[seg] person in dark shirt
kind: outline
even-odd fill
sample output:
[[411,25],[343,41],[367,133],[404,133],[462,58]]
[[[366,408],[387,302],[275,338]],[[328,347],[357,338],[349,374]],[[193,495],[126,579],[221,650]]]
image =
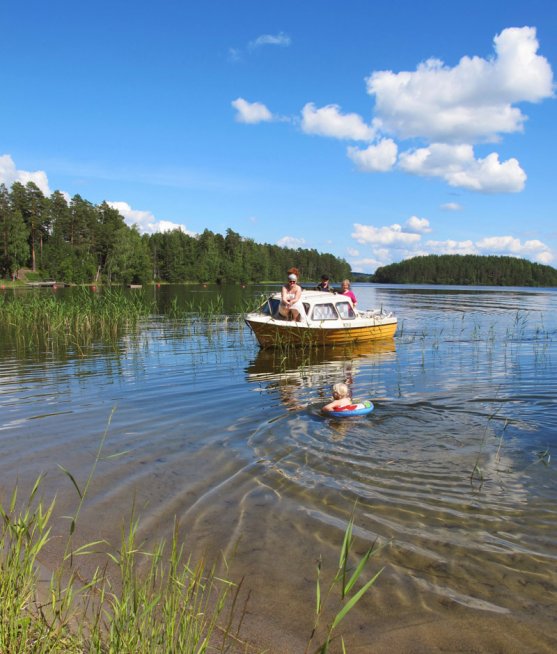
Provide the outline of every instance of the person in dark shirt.
[[330,281],[328,275],[322,275],[321,278],[321,282],[317,285],[316,290],[328,292],[332,292],[332,289],[330,285]]

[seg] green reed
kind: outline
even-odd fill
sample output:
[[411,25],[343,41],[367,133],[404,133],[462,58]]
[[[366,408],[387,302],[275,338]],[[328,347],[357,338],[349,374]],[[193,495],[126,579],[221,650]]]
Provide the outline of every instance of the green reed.
[[[46,506],[35,498],[40,483],[39,479],[23,508],[17,510],[17,488],[13,493],[8,507],[0,506],[0,515],[3,521],[0,533],[0,651],[12,654],[38,654],[55,652],[141,654],[168,652],[200,653],[210,651],[223,651],[238,639],[233,630],[230,616],[239,587],[218,575],[216,565],[208,568],[205,561],[194,563],[185,554],[175,530],[169,547],[162,541],[149,551],[143,549],[137,539],[138,522],[134,520],[123,534],[118,551],[106,553],[107,562],[96,569],[89,581],[83,584],[77,568],[60,565],[52,574],[47,586],[41,590],[37,565],[39,556],[49,540],[50,532],[49,522],[55,503]],[[72,551],[73,558],[99,554],[98,547],[107,543],[95,541]],[[144,572],[145,560],[149,564]]]
[[[217,565],[208,566],[205,560],[194,562],[179,541],[177,521],[169,546],[162,539],[151,549],[144,549],[138,538],[139,523],[134,514],[122,533],[118,548],[114,549],[103,539],[75,547],[74,540],[80,514],[102,454],[111,420],[112,413],[88,475],[82,484],[68,471],[60,466],[76,490],[79,500],[72,516],[61,562],[52,572],[47,586],[39,578],[39,557],[52,536],[50,524],[56,501],[46,504],[38,496],[42,478],[37,479],[27,500],[19,502],[17,485],[7,505],[0,501],[0,652],[12,654],[117,654],[159,654],[257,651],[239,638],[245,612],[236,610],[241,586],[220,575]],[[321,591],[321,559],[318,564],[315,618],[306,653],[317,639],[323,639],[316,652],[327,654],[341,622],[377,580],[381,570],[363,584],[361,579],[369,559],[380,550],[374,544],[352,568],[353,513],[345,532],[337,570],[325,593]],[[87,580],[83,579],[77,562],[89,556],[101,562]],[[340,591],[339,609],[328,621],[323,633],[321,624],[329,612],[330,595],[337,587]],[[106,458],[115,458],[125,453],[119,453]],[[343,653],[347,649],[341,637]]]
[[[107,541],[90,542],[67,552],[62,563],[53,571],[46,587],[40,588],[38,562],[39,556],[50,539],[50,522],[55,505],[53,500],[48,506],[36,498],[41,482],[39,477],[22,508],[17,509],[17,487],[7,506],[0,502],[1,527],[0,532],[0,651],[12,654],[91,653],[145,654],[158,653],[202,654],[206,652],[257,651],[240,640],[240,628],[244,617],[236,608],[241,586],[221,577],[215,565],[209,567],[204,559],[194,563],[180,542],[176,523],[169,546],[162,540],[148,551],[137,541],[139,522],[134,517],[123,531],[118,549],[112,552]],[[381,549],[374,544],[352,568],[349,563],[353,544],[353,519],[350,519],[344,535],[337,572],[323,594],[321,587],[322,561],[318,562],[314,625],[305,650],[326,654],[334,641],[341,622],[376,581],[383,568],[362,584],[361,579],[369,559]],[[97,567],[88,581],[84,582],[75,563],[79,557],[106,557],[105,562]],[[338,609],[321,628],[335,589],[339,590]],[[342,652],[347,649],[341,636]],[[323,641],[313,650],[316,639]]]
[[[114,551],[105,540],[94,541],[76,548],[73,542],[80,513],[99,463],[111,420],[111,415],[85,483],[80,484],[70,472],[61,467],[73,485],[80,499],[71,519],[61,564],[52,572],[47,588],[40,588],[38,562],[39,556],[50,539],[50,522],[55,504],[53,500],[47,507],[37,496],[42,478],[37,480],[27,501],[18,509],[17,486],[7,507],[0,501],[1,528],[0,533],[0,651],[12,654],[38,654],[55,652],[141,654],[181,652],[201,654],[210,651],[227,651],[232,643],[240,642],[233,628],[236,601],[241,586],[219,576],[216,564],[208,568],[204,560],[194,563],[179,542],[176,524],[169,548],[162,540],[148,551],[137,540],[138,522],[133,516],[127,529],[123,530],[119,547]],[[79,557],[105,557],[104,563],[97,567],[89,580],[83,583],[77,564]]]
[[51,350],[60,347],[71,347],[80,352],[94,340],[115,340],[124,330],[136,327],[140,320],[154,313],[154,302],[143,293],[126,294],[123,290],[107,288],[98,293],[86,288],[80,288],[67,297],[60,298],[54,295],[32,293],[10,298],[0,295],[0,329],[21,349]]
[[[370,589],[374,585],[384,568],[379,569],[367,582],[361,583],[361,577],[371,557],[375,556],[384,546],[375,543],[367,550],[354,567],[350,566],[351,551],[354,543],[353,533],[354,521],[354,514],[352,514],[345,531],[337,569],[324,594],[321,585],[322,562],[319,558],[317,565],[316,599],[314,625],[304,653],[307,654],[313,650],[317,654],[327,654],[332,643],[340,623]],[[336,613],[330,617],[321,639],[321,643],[316,649],[310,650],[315,640],[321,633],[320,625],[326,613],[330,612],[328,604],[334,591],[338,592],[337,603],[339,607]],[[342,636],[340,636],[342,652],[347,652]],[[357,582],[360,582],[360,587],[356,591]]]

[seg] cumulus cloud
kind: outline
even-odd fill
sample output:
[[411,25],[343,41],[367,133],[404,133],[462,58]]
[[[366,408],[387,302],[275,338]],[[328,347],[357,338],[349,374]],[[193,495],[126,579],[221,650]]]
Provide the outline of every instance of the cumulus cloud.
[[404,231],[400,224],[394,224],[389,226],[378,227],[354,223],[354,231],[351,235],[358,243],[365,244],[370,244],[374,246],[382,246],[389,245],[390,247],[407,246],[408,244],[417,243],[421,238],[419,234]]
[[141,233],[154,234],[154,233],[171,231],[177,229],[192,236],[196,234],[186,229],[183,225],[164,220],[157,220],[152,213],[147,211],[135,210],[126,202],[109,202],[107,204],[118,211],[124,218],[125,222],[130,226],[136,225]]
[[275,46],[287,47],[291,45],[291,38],[286,34],[282,32],[275,35],[269,34],[260,35],[255,39],[249,42],[248,49],[253,50],[261,47],[270,45]]
[[305,243],[305,240],[302,238],[297,238],[289,235],[283,237],[277,241],[277,246],[295,249],[302,247]]
[[392,139],[384,139],[375,145],[371,145],[367,148],[362,150],[354,146],[348,147],[347,152],[348,156],[356,165],[359,170],[366,172],[385,172],[391,170],[396,162],[398,149],[397,146]]
[[449,144],[435,143],[427,147],[421,148],[401,153],[399,157],[399,166],[402,170],[416,175],[442,177],[450,186],[488,193],[501,192],[517,192],[523,190],[526,179],[526,175],[515,157],[501,163],[497,153],[492,153],[483,159],[475,159],[472,145],[466,144],[453,145]]
[[463,209],[462,205],[458,203],[454,202],[450,202],[441,205],[440,208],[445,211],[459,211]]
[[462,255],[469,254],[478,254],[479,252],[477,247],[473,241],[469,240],[459,241],[448,239],[449,240],[442,241],[428,240],[425,244],[427,254],[458,254]]
[[[374,71],[366,80],[368,93],[375,97],[375,116],[372,122],[378,134],[387,134],[399,140],[422,139],[428,145],[416,149],[400,152],[398,167],[406,173],[423,176],[439,177],[451,186],[484,193],[506,193],[523,191],[527,176],[516,158],[500,161],[498,152],[492,152],[484,158],[476,158],[473,145],[480,143],[500,141],[502,135],[523,131],[527,117],[516,104],[526,102],[539,102],[554,95],[553,71],[547,59],[537,53],[539,46],[534,27],[512,27],[504,30],[494,38],[494,56],[487,58],[463,56],[455,67],[449,67],[440,60],[432,58],[417,66],[416,71]],[[372,166],[359,165],[360,169],[372,172],[382,169]],[[348,154],[353,159],[359,156],[353,149]]]
[[238,111],[234,119],[238,122],[249,124],[256,124],[262,122],[268,122],[273,120],[273,115],[264,104],[257,102],[251,103],[242,98],[238,98],[230,103]]
[[44,171],[35,171],[33,172],[17,169],[15,163],[10,155],[6,154],[0,156],[0,183],[4,183],[9,188],[13,183],[18,182],[25,185],[29,182],[35,183],[45,196],[50,196],[51,192],[49,185],[47,176]]
[[534,239],[523,241],[513,236],[491,236],[476,240],[422,240],[423,235],[432,231],[428,219],[411,216],[402,226],[398,224],[379,227],[354,223],[352,238],[360,244],[368,246],[367,251],[347,249],[351,259],[350,264],[354,270],[373,272],[379,266],[413,257],[431,254],[461,254],[514,256],[545,264],[551,264],[555,257],[550,248],[540,240]]
[[552,260],[553,258],[550,248],[539,240],[534,239],[523,242],[516,238],[511,236],[498,236],[496,237],[487,237],[479,240],[476,245],[481,253],[502,254],[512,255],[522,257],[531,258],[541,263],[546,263]]
[[426,233],[431,232],[430,222],[425,218],[420,218],[416,216],[412,216],[406,221],[405,226],[407,231],[415,233]]
[[[465,56],[452,68],[436,57],[420,63],[414,71],[395,72],[388,70],[372,72],[366,79],[367,93],[375,98],[374,117],[369,123],[356,113],[343,113],[337,103],[318,108],[310,101],[302,109],[301,128],[304,133],[349,140],[370,142],[364,150],[353,146],[347,147],[347,155],[361,171],[373,173],[398,169],[409,174],[442,178],[450,186],[483,193],[506,193],[523,191],[527,177],[518,160],[512,157],[502,162],[495,150],[483,158],[477,158],[473,147],[481,143],[498,143],[504,135],[523,131],[527,118],[519,104],[527,102],[536,103],[554,96],[553,72],[547,58],[538,54],[539,44],[534,26],[504,28],[493,40],[494,52],[491,57]],[[286,119],[275,116],[263,105],[238,98],[233,103],[238,112],[236,120],[247,123]],[[277,35],[263,35],[251,43],[251,48],[263,45],[290,45],[289,37],[281,33]],[[408,139],[419,140],[425,146],[404,151],[401,144]]]
[[303,107],[301,127],[304,132],[308,134],[313,134],[341,139],[360,141],[369,141],[373,139],[375,135],[375,129],[371,126],[365,123],[363,119],[357,114],[353,113],[343,114],[339,106],[333,104],[317,109],[314,103],[308,103]]
[[418,138],[441,142],[470,143],[498,139],[500,134],[521,131],[526,118],[520,109],[511,105],[521,102],[538,102],[553,95],[553,74],[547,59],[537,54],[539,45],[534,27],[507,28],[494,38],[495,56],[489,59],[464,56],[453,69],[437,59],[431,59],[419,65],[414,72],[403,71],[398,73],[387,71],[374,72],[366,80],[368,93],[374,96],[377,121],[383,131],[394,134],[403,139]]
[[364,258],[356,259],[354,258],[349,261],[352,270],[357,272],[361,272],[374,271],[381,266],[385,265],[386,261],[376,258]]

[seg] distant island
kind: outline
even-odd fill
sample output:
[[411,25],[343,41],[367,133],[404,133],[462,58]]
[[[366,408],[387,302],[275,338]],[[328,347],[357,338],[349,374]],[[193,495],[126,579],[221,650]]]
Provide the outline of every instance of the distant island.
[[550,266],[531,262],[525,259],[506,256],[452,255],[429,255],[416,257],[378,268],[374,274],[351,273],[354,281],[379,283],[496,286],[557,287],[557,269]]

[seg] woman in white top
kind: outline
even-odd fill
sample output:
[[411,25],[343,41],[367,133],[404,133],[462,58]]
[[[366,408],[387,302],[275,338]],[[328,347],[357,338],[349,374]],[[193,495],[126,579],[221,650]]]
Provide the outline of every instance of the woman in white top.
[[279,308],[279,314],[284,318],[296,321],[300,321],[304,310],[301,300],[302,289],[297,283],[298,275],[294,272],[294,269],[290,269],[288,277],[288,282],[282,287],[281,296],[281,300]]

